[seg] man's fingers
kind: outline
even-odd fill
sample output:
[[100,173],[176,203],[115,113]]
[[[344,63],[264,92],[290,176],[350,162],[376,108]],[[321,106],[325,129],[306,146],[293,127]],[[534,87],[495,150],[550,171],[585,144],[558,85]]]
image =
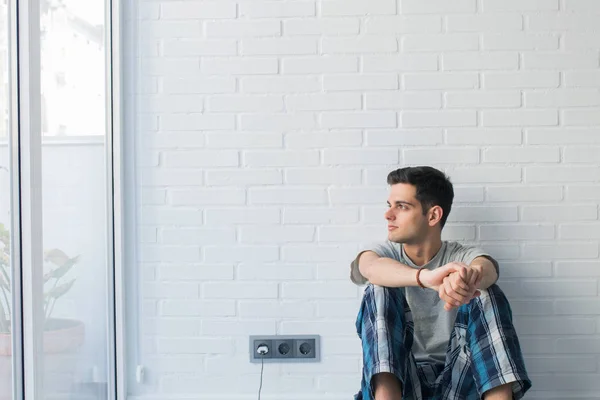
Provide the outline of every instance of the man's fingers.
[[461,296],[453,290],[449,279],[445,277],[444,282],[444,287],[446,295],[447,296],[449,300],[445,300],[450,303],[457,306],[461,305],[461,304],[463,300],[463,296]]
[[452,288],[455,292],[462,296],[468,296],[469,292],[469,288],[467,283],[463,282],[462,279],[452,279],[452,276],[449,280]]

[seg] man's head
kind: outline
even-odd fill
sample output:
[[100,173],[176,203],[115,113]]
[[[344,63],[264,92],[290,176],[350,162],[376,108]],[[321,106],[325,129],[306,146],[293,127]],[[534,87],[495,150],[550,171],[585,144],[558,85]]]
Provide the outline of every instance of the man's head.
[[409,244],[420,243],[432,234],[441,234],[441,230],[444,226],[451,210],[454,194],[452,183],[445,174],[435,168],[424,166],[403,168],[390,172],[387,178],[387,182],[390,186],[390,195],[388,201],[388,209],[384,215],[388,223],[388,237],[390,241]]

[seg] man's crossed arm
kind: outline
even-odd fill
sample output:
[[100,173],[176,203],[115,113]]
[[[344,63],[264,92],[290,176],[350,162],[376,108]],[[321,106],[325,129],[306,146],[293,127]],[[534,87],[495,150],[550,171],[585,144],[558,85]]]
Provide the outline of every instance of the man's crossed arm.
[[[437,291],[441,299],[446,302],[445,309],[448,310],[470,302],[472,298],[480,294],[479,289],[486,289],[497,281],[498,277],[494,263],[486,257],[477,257],[468,265],[457,262],[453,262],[432,270],[422,270],[420,277],[421,283],[426,287]],[[359,255],[358,263],[360,274],[373,284],[388,287],[397,287],[418,286],[415,269],[390,258],[380,257],[372,251],[367,251]]]

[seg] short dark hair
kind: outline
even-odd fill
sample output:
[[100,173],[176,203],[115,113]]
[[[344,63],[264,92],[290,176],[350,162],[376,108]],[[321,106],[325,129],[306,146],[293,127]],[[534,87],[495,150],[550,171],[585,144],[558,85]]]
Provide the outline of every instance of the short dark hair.
[[449,178],[442,172],[432,167],[426,166],[418,166],[401,168],[388,173],[387,184],[392,185],[401,183],[406,184],[410,184],[416,187],[416,198],[420,203],[422,207],[424,216],[431,207],[436,205],[440,206],[443,211],[441,222],[441,227],[443,228],[450,213],[454,196],[453,186]]

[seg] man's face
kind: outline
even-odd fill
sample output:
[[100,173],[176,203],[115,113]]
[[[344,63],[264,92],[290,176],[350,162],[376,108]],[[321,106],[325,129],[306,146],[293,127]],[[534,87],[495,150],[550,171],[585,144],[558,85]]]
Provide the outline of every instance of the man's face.
[[418,243],[425,238],[427,232],[430,228],[427,221],[427,215],[423,215],[423,211],[420,202],[415,198],[416,194],[416,189],[413,185],[407,184],[395,184],[391,186],[388,202],[388,210],[384,213],[385,218],[388,222],[388,239],[393,242],[411,244]]

